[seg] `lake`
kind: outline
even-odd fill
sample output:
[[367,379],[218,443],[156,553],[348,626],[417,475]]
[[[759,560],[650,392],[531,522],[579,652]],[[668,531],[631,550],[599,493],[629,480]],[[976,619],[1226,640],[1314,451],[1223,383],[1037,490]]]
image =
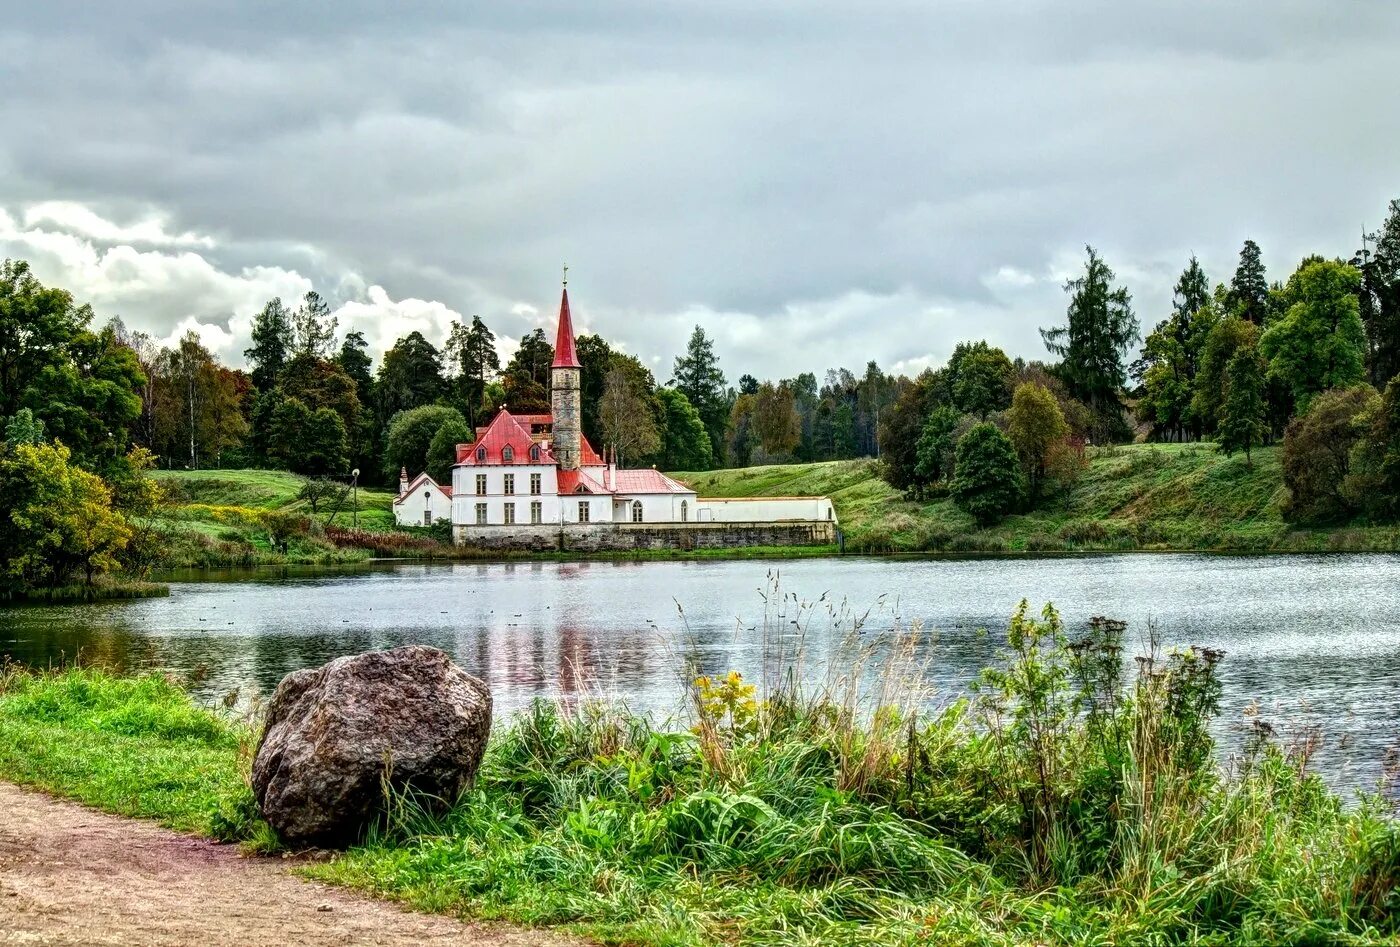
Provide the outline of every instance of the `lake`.
[[918,652],[935,703],[955,699],[1001,646],[1008,617],[1024,596],[1035,610],[1053,600],[1073,634],[1096,614],[1129,621],[1127,643],[1137,649],[1152,622],[1165,646],[1200,645],[1223,649],[1225,693],[1219,736],[1233,749],[1251,714],[1268,720],[1286,734],[1316,724],[1326,737],[1316,763],[1338,786],[1374,788],[1386,752],[1396,750],[1400,716],[1400,555],[1238,556],[1131,554],[1098,556],[976,559],[817,559],[780,562],[720,561],[465,564],[381,563],[340,570],[295,569],[177,577],[169,598],[89,605],[24,607],[0,610],[0,653],[23,663],[44,666],[74,657],[120,669],[158,668],[197,677],[196,695],[211,701],[231,691],[267,696],[285,673],[343,655],[413,642],[439,646],[491,684],[499,719],[536,697],[600,696],[624,699],[635,709],[668,714],[679,709],[680,682],[691,664],[708,674],[737,669],[752,679],[762,673],[763,640],[804,643],[811,677],[842,673],[850,656],[836,641],[855,637],[876,651],[921,625]]

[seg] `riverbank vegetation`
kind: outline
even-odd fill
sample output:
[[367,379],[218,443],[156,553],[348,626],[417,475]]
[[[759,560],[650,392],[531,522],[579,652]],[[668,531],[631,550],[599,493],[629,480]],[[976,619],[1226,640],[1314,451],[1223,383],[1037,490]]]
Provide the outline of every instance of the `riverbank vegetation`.
[[934,490],[917,498],[889,486],[875,461],[851,461],[676,474],[704,496],[771,496],[817,493],[832,497],[849,552],[958,552],[981,553],[1066,551],[1183,550],[1230,551],[1400,551],[1400,528],[1356,518],[1343,524],[1318,526],[1289,522],[1282,509],[1286,499],[1283,447],[1258,448],[1249,464],[1240,454],[1228,455],[1208,444],[1143,444],[1087,449],[1085,467],[1073,484],[1027,512],[1009,514],[993,525],[982,527],[949,496]]
[[[1011,623],[1003,660],[983,674],[972,697],[936,710],[919,690],[914,627],[869,646],[848,635],[830,677],[809,677],[800,641],[832,617],[776,599],[764,624],[764,660],[751,676],[693,677],[684,722],[667,727],[612,705],[539,703],[497,730],[475,786],[444,814],[432,816],[410,796],[391,800],[391,816],[357,848],[304,870],[427,910],[569,927],[608,943],[645,944],[1393,943],[1400,930],[1400,828],[1380,795],[1348,807],[1309,771],[1310,742],[1281,747],[1260,719],[1238,758],[1220,766],[1209,726],[1218,708],[1220,654],[1204,649],[1145,656],[1127,673],[1121,623],[1096,618],[1082,638],[1070,641],[1052,607],[1034,615],[1024,604]],[[187,829],[271,844],[252,811],[245,773],[252,730],[221,712],[199,709],[161,677],[121,679],[72,670],[46,674],[8,674],[0,685],[0,775],[122,813],[153,817]]]

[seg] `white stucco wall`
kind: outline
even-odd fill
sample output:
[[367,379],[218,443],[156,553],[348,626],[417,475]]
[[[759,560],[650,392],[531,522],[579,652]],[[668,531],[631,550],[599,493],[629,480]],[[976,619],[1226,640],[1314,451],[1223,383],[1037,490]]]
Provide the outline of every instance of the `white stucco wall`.
[[616,522],[632,522],[632,502],[639,501],[643,504],[643,523],[667,523],[696,522],[697,498],[694,493],[668,493],[666,494],[640,494],[634,495],[620,494],[614,498],[614,512],[613,517]]
[[[541,502],[542,523],[559,523],[560,502],[557,493],[557,471],[553,465],[504,465],[456,466],[453,473],[453,494],[451,518],[454,525],[472,526],[477,524],[476,504],[485,503],[488,525],[502,525],[505,521],[505,509],[508,504],[514,505],[517,525],[531,523],[531,502]],[[542,491],[537,495],[530,493],[531,474],[540,474]],[[505,481],[507,473],[514,476],[514,493],[505,493]],[[486,476],[485,493],[477,493],[477,475]]]
[[697,501],[700,522],[773,522],[796,521],[835,521],[834,507],[827,497],[784,497],[780,498],[702,498]]
[[433,522],[450,519],[452,514],[452,501],[437,487],[425,481],[420,483],[403,498],[392,505],[396,524],[402,526],[426,526],[425,514],[430,512]]

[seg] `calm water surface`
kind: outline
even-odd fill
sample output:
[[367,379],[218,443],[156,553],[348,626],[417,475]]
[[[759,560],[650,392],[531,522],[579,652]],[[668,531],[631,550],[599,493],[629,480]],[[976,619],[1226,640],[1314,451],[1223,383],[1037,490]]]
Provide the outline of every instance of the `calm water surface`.
[[1220,730],[1228,746],[1236,746],[1247,714],[1256,712],[1285,730],[1320,724],[1326,738],[1318,763],[1337,785],[1373,787],[1400,728],[1400,555],[1233,557],[1191,555],[1126,555],[1092,557],[972,560],[803,560],[774,564],[740,561],[477,564],[381,564],[350,571],[282,571],[177,580],[169,598],[95,605],[0,609],[0,654],[40,666],[82,654],[85,659],[122,669],[152,668],[205,673],[197,693],[210,700],[233,690],[267,695],[285,673],[345,654],[415,642],[439,646],[490,683],[500,718],[534,698],[586,693],[625,698],[636,710],[675,711],[687,654],[706,672],[760,674],[763,630],[796,638],[794,605],[765,605],[770,570],[779,570],[783,594],[822,604],[803,617],[811,674],[839,673],[832,644],[862,614],[862,641],[886,642],[917,620],[929,634],[921,649],[937,702],[953,699],[998,651],[1007,618],[1021,598],[1054,602],[1073,631],[1097,614],[1125,619],[1134,645],[1143,639],[1150,619],[1166,645],[1203,645],[1224,649],[1225,707]]

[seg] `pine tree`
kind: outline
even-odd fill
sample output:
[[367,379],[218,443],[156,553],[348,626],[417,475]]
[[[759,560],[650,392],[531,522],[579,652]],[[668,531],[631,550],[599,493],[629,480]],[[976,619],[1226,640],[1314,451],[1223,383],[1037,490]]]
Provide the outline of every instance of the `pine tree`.
[[261,392],[269,391],[275,387],[282,371],[291,357],[294,341],[294,334],[290,313],[278,297],[267,302],[255,318],[251,333],[252,347],[244,351],[244,355],[251,366],[251,374],[254,386]]
[[1208,278],[1196,257],[1193,253],[1174,287],[1173,302],[1173,314],[1180,317],[1179,324],[1188,324],[1191,316],[1211,303],[1211,292]]
[[302,304],[291,317],[295,340],[294,347],[295,353],[316,358],[325,358],[332,348],[338,320],[330,314],[330,306],[314,291],[308,291],[303,298]]
[[469,425],[474,427],[481,418],[484,398],[487,386],[500,370],[499,355],[495,346],[495,337],[479,316],[473,315],[470,327],[454,321],[446,346],[446,354],[457,370],[456,387],[457,399]]
[[725,388],[726,380],[713,349],[713,342],[706,335],[702,327],[697,325],[688,343],[686,354],[675,359],[671,384],[684,395],[700,416],[710,440],[713,466],[720,466],[723,461],[725,434],[730,407]]
[[368,344],[362,332],[358,331],[347,332],[335,361],[344,372],[356,382],[357,396],[363,404],[369,402],[373,380],[371,372],[372,360],[368,354]]
[[1251,448],[1261,443],[1266,427],[1265,378],[1265,365],[1255,347],[1247,346],[1236,351],[1228,364],[1227,389],[1219,435],[1219,447],[1228,454],[1241,450],[1245,451],[1247,464],[1252,467]]
[[1268,297],[1269,289],[1259,247],[1253,240],[1246,240],[1240,253],[1238,266],[1230,284],[1228,299],[1231,310],[1240,317],[1257,325],[1264,324],[1268,309]]
[[1066,326],[1040,330],[1047,349],[1063,359],[1059,372],[1073,395],[1089,405],[1095,417],[1096,439],[1103,440],[1121,425],[1121,405],[1117,397],[1126,379],[1124,359],[1130,346],[1139,339],[1139,325],[1131,307],[1131,297],[1124,287],[1113,288],[1114,273],[1092,247],[1085,247],[1088,255],[1084,276],[1066,283],[1063,289],[1071,295]]

